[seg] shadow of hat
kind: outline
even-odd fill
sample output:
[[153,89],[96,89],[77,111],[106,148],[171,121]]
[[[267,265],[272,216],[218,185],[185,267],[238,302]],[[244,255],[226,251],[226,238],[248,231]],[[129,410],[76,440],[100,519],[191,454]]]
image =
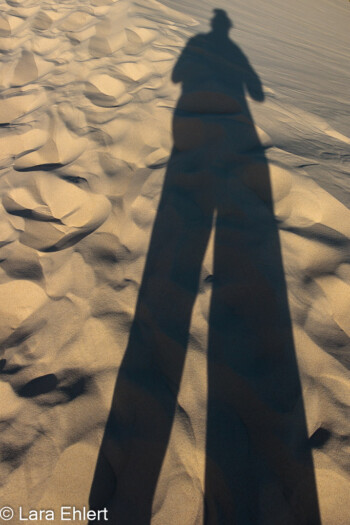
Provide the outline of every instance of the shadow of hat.
[[233,27],[233,23],[229,17],[228,16],[225,10],[221,9],[214,9],[213,11],[214,15],[211,21],[211,25],[213,29],[221,30],[225,30],[229,29]]

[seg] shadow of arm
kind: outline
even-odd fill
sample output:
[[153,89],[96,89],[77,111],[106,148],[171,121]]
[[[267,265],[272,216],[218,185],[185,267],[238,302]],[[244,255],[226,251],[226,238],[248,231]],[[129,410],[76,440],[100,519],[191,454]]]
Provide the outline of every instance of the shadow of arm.
[[246,79],[246,88],[250,96],[255,100],[260,102],[264,101],[264,97],[265,98],[261,81],[259,77],[247,59],[247,69],[248,73]]

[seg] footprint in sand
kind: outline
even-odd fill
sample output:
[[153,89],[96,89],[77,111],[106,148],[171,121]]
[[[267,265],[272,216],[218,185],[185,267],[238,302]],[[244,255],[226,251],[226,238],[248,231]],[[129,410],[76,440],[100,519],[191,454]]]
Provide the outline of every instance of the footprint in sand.
[[12,80],[12,86],[22,86],[38,79],[38,70],[34,55],[31,51],[23,50],[22,55],[18,62],[16,66]]
[[3,204],[8,213],[18,216],[23,217],[24,221],[19,240],[25,245],[41,251],[54,251],[64,249],[74,244],[87,235],[98,228],[109,216],[111,209],[111,205],[108,199],[102,195],[94,194],[81,189],[73,184],[48,173],[39,173],[34,177],[32,187],[21,187],[10,190],[3,198]]
[[105,74],[91,76],[85,84],[85,96],[94,104],[101,107],[112,107],[126,104],[132,100],[132,96],[126,92],[125,84],[120,80]]
[[48,29],[49,29],[52,24],[52,21],[50,17],[43,11],[42,11],[37,14],[32,23],[32,28],[35,30],[40,31],[44,31]]

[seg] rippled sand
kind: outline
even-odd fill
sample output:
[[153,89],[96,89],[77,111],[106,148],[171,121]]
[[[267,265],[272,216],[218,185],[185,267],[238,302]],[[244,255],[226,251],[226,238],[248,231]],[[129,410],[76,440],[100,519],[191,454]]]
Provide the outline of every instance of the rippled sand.
[[[350,14],[347,1],[310,0],[307,7],[300,1],[284,6],[273,0],[249,2],[180,1],[128,0],[0,0],[0,308],[1,312],[0,439],[0,501],[14,507],[59,509],[61,505],[87,506],[98,454],[111,403],[117,373],[126,348],[162,186],[173,143],[172,118],[181,90],[171,79],[173,68],[189,38],[207,30],[213,8],[224,7],[236,26],[230,34],[247,55],[262,79],[265,97],[263,104],[248,98],[260,142],[265,149],[281,248],[308,434],[314,437],[313,457],[322,525],[348,525],[350,484],[349,447],[350,284],[349,137],[345,133],[349,115],[348,29]],[[199,524],[203,520],[206,408],[206,354],[214,236],[206,249],[198,295],[192,315],[189,346],[170,438],[154,499],[152,525]],[[180,124],[175,132],[175,145],[184,152],[213,138],[195,122]],[[264,190],[258,185],[262,168],[258,161],[240,169],[237,188],[249,188],[264,202]],[[224,101],[225,110],[239,114],[239,104]],[[237,116],[237,136],[241,137],[244,126]]]

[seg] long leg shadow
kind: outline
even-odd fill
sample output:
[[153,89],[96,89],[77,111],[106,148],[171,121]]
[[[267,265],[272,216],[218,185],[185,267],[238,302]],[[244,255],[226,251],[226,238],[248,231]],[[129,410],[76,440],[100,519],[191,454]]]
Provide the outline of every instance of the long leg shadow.
[[245,99],[246,90],[257,100],[263,101],[261,82],[242,51],[228,38],[231,22],[223,10],[215,10],[211,32],[193,37],[183,51],[173,71],[173,82],[182,82],[182,94],[175,111],[173,125],[174,147],[168,166],[127,347],[118,375],[111,409],[99,455],[90,496],[91,508],[109,507],[109,522],[119,525],[147,525],[151,522],[153,498],[169,440],[188,342],[191,314],[198,290],[202,262],[214,222],[215,229],[214,266],[209,321],[208,360],[208,400],[204,516],[205,524],[272,525],[319,525],[320,521],[310,444],[307,434],[300,382],[294,348],[278,232],[273,213],[268,165]]

